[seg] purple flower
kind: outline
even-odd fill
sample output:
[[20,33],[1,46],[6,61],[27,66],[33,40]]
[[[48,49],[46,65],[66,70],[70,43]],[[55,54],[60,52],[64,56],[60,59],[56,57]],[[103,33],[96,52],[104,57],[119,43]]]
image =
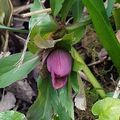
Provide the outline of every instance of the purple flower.
[[54,88],[54,89],[58,89],[64,87],[66,85],[67,81],[67,76],[70,74],[72,65],[72,59],[69,53],[68,52],[61,49],[56,49],[58,50],[53,50],[55,51],[51,52],[47,59],[47,68],[48,70],[51,74],[52,80],[52,84]]

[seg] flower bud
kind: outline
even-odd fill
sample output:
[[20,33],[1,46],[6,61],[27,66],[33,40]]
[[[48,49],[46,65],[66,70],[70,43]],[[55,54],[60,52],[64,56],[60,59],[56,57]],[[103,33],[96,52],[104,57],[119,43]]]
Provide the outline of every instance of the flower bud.
[[55,51],[51,52],[47,59],[47,68],[48,70],[51,74],[52,80],[52,84],[54,88],[54,89],[58,89],[64,87],[66,85],[67,81],[67,76],[70,74],[72,65],[72,60],[71,56],[68,52],[61,49],[56,49],[58,50],[53,50]]

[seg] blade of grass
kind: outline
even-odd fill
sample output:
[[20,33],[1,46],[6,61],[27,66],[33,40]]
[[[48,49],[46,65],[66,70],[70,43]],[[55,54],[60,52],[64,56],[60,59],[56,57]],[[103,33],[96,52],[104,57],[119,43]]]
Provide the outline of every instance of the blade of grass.
[[2,25],[0,25],[0,30],[9,30],[14,32],[27,33],[29,32],[26,30],[19,29],[15,28],[9,27]]
[[103,1],[101,0],[83,0],[83,2],[87,8],[93,22],[95,29],[100,40],[100,41],[105,49],[106,49],[114,64],[118,70],[119,74],[120,72],[120,51],[119,53],[120,49],[120,45],[113,31],[108,19],[103,3]]

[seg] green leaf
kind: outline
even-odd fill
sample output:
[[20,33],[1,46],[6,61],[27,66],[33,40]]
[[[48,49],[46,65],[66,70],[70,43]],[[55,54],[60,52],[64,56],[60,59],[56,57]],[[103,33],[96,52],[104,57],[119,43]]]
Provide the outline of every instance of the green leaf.
[[36,57],[32,57],[32,60],[31,58],[25,62],[19,67],[16,66],[18,65],[14,65],[17,63],[13,63],[15,64],[9,68],[6,64],[6,68],[4,69],[4,74],[3,71],[2,72],[3,74],[0,75],[0,88],[3,88],[17,81],[18,80],[20,80],[26,77],[28,73],[32,71],[36,66],[37,65],[39,64],[39,57],[38,56]]
[[52,108],[51,104],[50,91],[51,93],[50,87],[51,89],[50,81],[49,79],[43,80],[41,79],[37,82],[39,82],[38,85],[38,96],[35,102],[30,108],[27,114],[28,119],[31,120],[51,120],[52,118],[51,119],[52,115]]
[[[30,35],[30,41],[28,46],[30,51],[32,52],[36,52],[34,51],[39,49],[36,48],[38,48],[34,42],[36,40],[36,36],[37,38],[37,44],[41,44],[38,42],[41,42],[41,40],[51,40],[52,38],[53,31],[54,33],[57,29],[57,24],[49,14],[45,13],[42,14],[32,15],[34,16],[32,16],[29,23]],[[44,5],[43,7],[42,4],[38,1],[40,0],[34,0],[34,2],[31,8],[31,11],[40,10],[44,9]],[[37,36],[40,36],[39,39]]]
[[119,120],[120,116],[120,106],[119,108],[120,104],[120,99],[110,98],[108,97],[102,100],[100,100],[95,103],[92,108],[92,112],[94,115],[98,115],[99,117],[99,119],[97,120]]
[[59,90],[59,98],[62,106],[64,107],[66,112],[68,112],[69,116],[69,118],[70,116],[72,120],[74,120],[74,111],[73,107],[74,107],[71,94],[71,90],[69,90],[68,86],[69,88],[69,85]]
[[114,9],[113,11],[113,15],[115,23],[116,29],[119,30],[120,28],[120,9]]
[[60,11],[62,7],[62,5],[64,1],[65,0],[50,0],[50,6],[52,10],[54,16],[56,16]]
[[72,45],[77,44],[79,41],[80,43],[80,41],[84,34],[85,28],[84,26],[81,26],[79,27],[68,31],[69,35],[71,33],[73,33]]
[[42,38],[41,37],[40,35],[36,35],[34,39],[34,43],[37,44],[35,45],[42,49],[50,48],[54,47],[56,43],[62,40],[63,39],[51,40],[46,40]]
[[0,25],[0,30],[9,30],[14,32],[27,33],[29,32],[26,30],[16,28],[8,27],[9,26]]
[[84,70],[83,71],[86,75],[90,82],[94,87],[99,94],[100,96],[104,98],[105,97],[105,93],[101,86],[97,80],[88,67],[85,63],[82,58],[76,50],[72,47],[70,53],[71,51],[71,54],[74,60],[73,69],[74,71],[79,72],[80,70]]
[[68,112],[66,112],[65,108],[61,105],[58,93],[59,92],[55,91],[51,86],[51,91],[50,89],[51,93],[50,91],[51,100],[52,108],[53,106],[54,110],[58,117],[56,117],[60,120],[71,120],[71,118],[69,116]]
[[[32,29],[33,29],[31,33],[31,35],[33,31],[33,35],[31,36],[35,36],[35,34],[42,34],[42,35],[46,33],[51,32],[55,30],[56,30],[57,25],[53,19],[54,18],[50,17],[50,15],[46,13],[41,14],[33,15],[30,20],[29,24],[29,28]],[[31,12],[36,10],[40,10],[44,9],[44,7],[40,2],[39,0],[34,0],[34,2],[31,8]]]
[[0,120],[27,120],[25,117],[25,115],[21,113],[14,111],[8,111],[4,112],[0,112]]
[[119,51],[120,51],[120,45],[113,31],[108,19],[103,3],[103,1],[101,0],[83,0],[83,2],[87,8],[89,13],[90,13],[90,15],[92,19],[94,26],[99,38],[100,38],[100,41],[105,49],[106,49],[112,60],[114,64],[120,73],[120,52],[116,52]]
[[77,76],[77,72],[72,71],[69,77],[71,84],[72,87],[76,94],[77,93],[79,92],[79,88]]
[[10,0],[0,0],[0,17],[3,17],[1,18],[0,19],[0,23],[5,25],[8,26],[10,25],[8,25],[10,22],[13,10],[13,8],[12,4]]
[[83,11],[84,6],[82,2],[82,0],[76,0],[74,4],[73,5],[72,9],[73,19],[74,17],[74,22],[79,22],[81,18]]
[[61,12],[62,20],[65,21],[68,14],[70,10],[70,9],[75,2],[77,0],[65,0],[62,7]]
[[108,0],[108,2],[107,9],[106,9],[108,17],[110,17],[113,9],[113,6],[116,0]]
[[61,105],[59,96],[56,89],[55,91],[51,85],[50,79],[48,76],[46,79],[42,80],[40,79],[38,82],[38,96],[35,102],[30,108],[27,114],[28,119],[31,120],[52,120],[52,117],[54,117],[58,120],[71,120],[68,113],[66,112],[64,107]]
[[57,41],[56,47],[63,47],[68,50],[70,50],[72,45],[72,42],[74,38],[74,34],[72,33],[68,33],[70,34],[66,34],[61,38],[62,40],[58,42]]
[[[17,62],[18,62],[22,54],[23,53],[18,53],[16,54],[11,55],[7,57],[5,57],[0,59],[0,68],[3,68],[1,69],[0,70],[0,76],[5,73],[9,71],[15,67]],[[31,59],[32,59],[33,56],[34,55],[29,52],[26,52],[25,56],[24,61],[25,62]]]

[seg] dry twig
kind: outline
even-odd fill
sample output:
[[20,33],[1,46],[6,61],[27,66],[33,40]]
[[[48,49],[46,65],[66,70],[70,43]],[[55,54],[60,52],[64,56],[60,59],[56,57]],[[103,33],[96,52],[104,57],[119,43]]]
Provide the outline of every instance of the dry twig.
[[26,18],[24,17],[29,17],[35,15],[45,13],[50,13],[51,12],[51,8],[47,8],[47,9],[40,10],[29,12],[30,13],[21,14],[21,17]]

